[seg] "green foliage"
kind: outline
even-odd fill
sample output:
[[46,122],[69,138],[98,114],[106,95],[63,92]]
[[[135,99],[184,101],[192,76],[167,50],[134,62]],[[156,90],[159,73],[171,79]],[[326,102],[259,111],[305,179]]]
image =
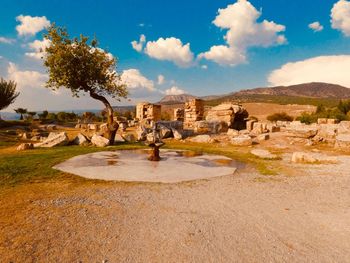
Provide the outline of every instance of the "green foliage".
[[296,119],[304,123],[308,124],[317,122],[318,118],[323,118],[336,119],[340,121],[346,120],[350,119],[348,115],[347,114],[350,110],[350,102],[348,101],[342,102],[344,101],[340,101],[337,107],[327,108],[322,105],[319,105],[314,113],[303,113],[299,116]]
[[127,120],[131,120],[135,117],[135,113],[132,111],[125,111],[123,114],[123,118],[124,116]]
[[0,80],[0,110],[2,110],[6,108],[15,101],[15,100],[19,95],[18,91],[17,93],[16,90],[16,83],[13,81],[7,81],[2,78]]
[[28,111],[27,110],[27,109],[22,108],[18,108],[13,110],[18,114],[20,114],[20,120],[23,120],[23,116],[25,113],[26,115]]
[[97,116],[92,112],[84,112],[82,116],[83,121],[88,122],[96,121],[97,120]]
[[323,104],[319,104],[318,106],[317,104],[316,113],[319,114],[326,111],[326,109],[324,105]]
[[305,113],[303,113],[295,119],[297,120],[301,122],[301,123],[310,124],[312,123],[316,123],[318,118],[317,114],[312,114],[304,112]]
[[47,118],[48,114],[49,114],[47,110],[45,110],[40,114],[38,114],[38,115],[41,120],[45,120]]
[[45,119],[53,120],[57,120],[57,115],[54,113],[48,113],[47,118]]
[[116,71],[116,59],[110,54],[98,47],[98,42],[95,38],[89,42],[89,38],[82,35],[78,38],[70,39],[67,31],[61,27],[57,27],[53,24],[48,30],[45,38],[51,41],[50,46],[46,48],[46,54],[44,64],[48,68],[49,77],[46,86],[54,90],[65,87],[71,90],[73,96],[79,97],[79,92],[88,92],[90,96],[94,95],[101,96],[110,96],[117,99],[127,97],[127,91],[125,85],[120,84],[120,76]]
[[283,121],[293,121],[294,118],[286,113],[284,112],[280,112],[282,113],[277,113],[267,116],[267,120],[272,121],[270,122]]
[[346,115],[350,110],[350,100],[346,100],[346,101],[341,100],[338,105],[337,107],[339,111]]

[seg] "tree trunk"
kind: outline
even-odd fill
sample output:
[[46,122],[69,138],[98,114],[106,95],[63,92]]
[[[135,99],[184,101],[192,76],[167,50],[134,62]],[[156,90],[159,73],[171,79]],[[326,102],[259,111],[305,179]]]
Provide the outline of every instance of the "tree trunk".
[[94,91],[90,91],[90,96],[95,99],[100,101],[103,103],[107,110],[107,115],[108,132],[108,136],[109,144],[112,145],[114,144],[115,136],[119,127],[119,124],[116,122],[114,122],[113,109],[110,104],[106,98],[93,92]]

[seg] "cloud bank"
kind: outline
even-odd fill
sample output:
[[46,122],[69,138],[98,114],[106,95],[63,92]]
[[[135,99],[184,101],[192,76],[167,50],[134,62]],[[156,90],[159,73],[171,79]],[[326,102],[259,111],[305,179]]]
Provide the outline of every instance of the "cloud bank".
[[312,82],[322,82],[336,84],[350,88],[350,76],[349,72],[350,64],[350,55],[338,55],[336,56],[321,56],[295,62],[287,63],[280,68],[272,71],[268,77],[268,82],[273,86],[286,85],[284,86],[291,85]]

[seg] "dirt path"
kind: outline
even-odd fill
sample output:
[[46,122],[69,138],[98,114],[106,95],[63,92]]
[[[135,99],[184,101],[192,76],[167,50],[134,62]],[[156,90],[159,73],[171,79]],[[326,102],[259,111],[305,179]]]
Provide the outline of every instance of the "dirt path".
[[110,262],[317,262],[348,262],[350,255],[350,174],[330,174],[326,176],[304,175],[289,177],[280,176],[268,177],[260,176],[251,171],[246,171],[239,174],[203,181],[171,185],[154,184],[94,183],[80,184],[34,184],[4,193],[0,201],[0,262],[102,262],[106,260]]

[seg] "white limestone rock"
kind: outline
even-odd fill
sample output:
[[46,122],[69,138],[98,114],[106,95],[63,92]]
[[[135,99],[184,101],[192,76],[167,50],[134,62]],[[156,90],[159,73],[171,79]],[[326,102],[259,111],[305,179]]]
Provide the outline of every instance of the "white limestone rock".
[[69,143],[69,139],[66,133],[67,132],[61,132],[57,133],[51,132],[47,138],[42,142],[34,145],[34,147],[41,147],[48,148],[58,146],[63,146],[68,144]]
[[231,139],[231,144],[235,145],[236,146],[251,146],[252,144],[252,140],[250,136],[248,135],[240,135]]
[[95,133],[91,139],[91,143],[96,146],[99,147],[105,147],[109,145],[109,140],[106,138],[102,136],[96,134]]

